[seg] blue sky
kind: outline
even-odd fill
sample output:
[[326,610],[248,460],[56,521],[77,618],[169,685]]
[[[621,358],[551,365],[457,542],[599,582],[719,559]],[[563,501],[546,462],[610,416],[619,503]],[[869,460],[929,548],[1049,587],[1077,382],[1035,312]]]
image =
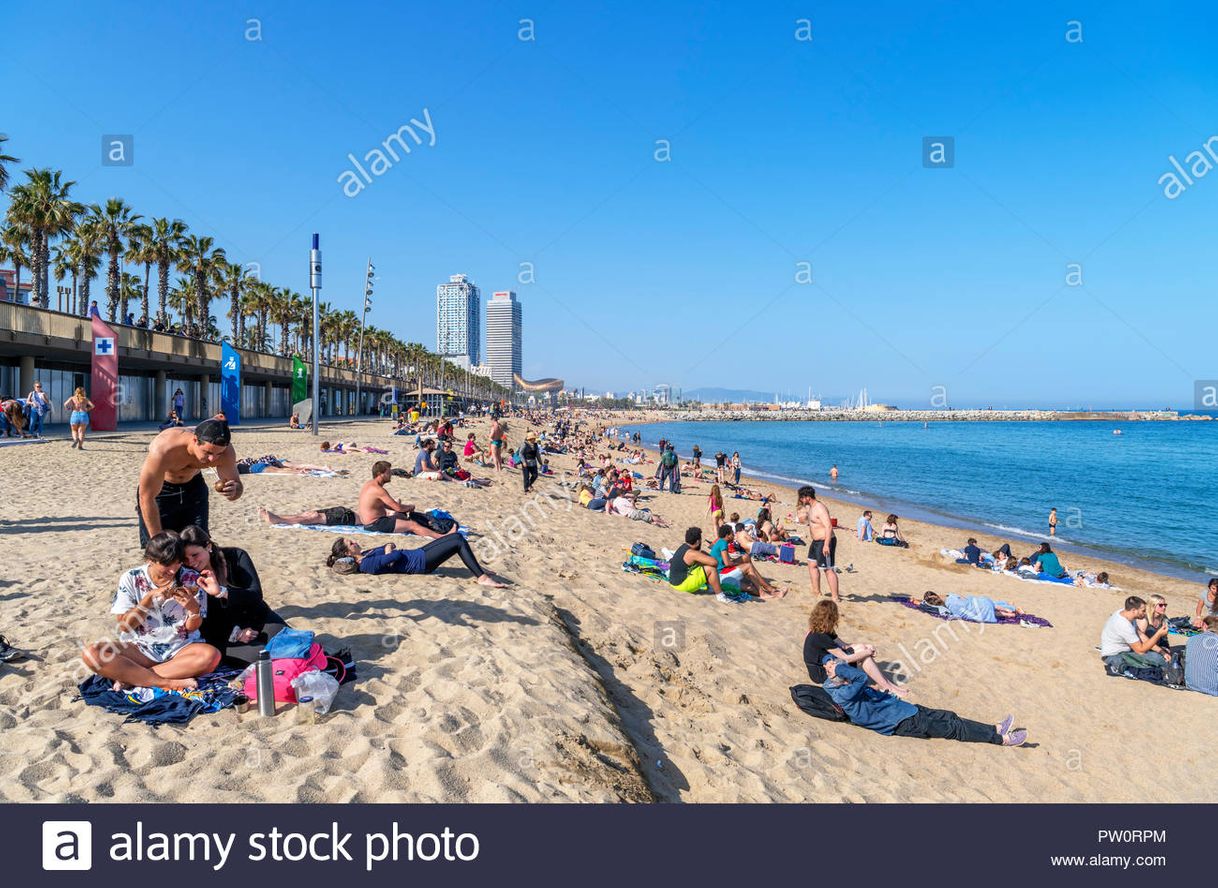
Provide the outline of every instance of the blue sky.
[[[6,85],[1,127],[24,164],[62,168],[88,202],[120,194],[145,215],[179,216],[275,283],[306,291],[308,235],[322,233],[328,302],[355,309],[368,255],[380,273],[373,323],[434,347],[434,285],[464,271],[484,290],[516,289],[525,307],[524,375],[560,377],[593,390],[705,385],[845,396],[866,385],[873,399],[924,407],[941,388],[952,405],[1192,406],[1194,380],[1218,377],[1210,341],[1216,320],[1218,171],[1168,201],[1158,178],[1218,131],[1218,70],[1211,53],[1216,13],[1184,4],[1153,10],[1130,3],[951,4],[743,3],[487,3],[383,5],[215,3],[188,13],[164,3],[84,6],[18,2],[6,5],[0,77]],[[339,188],[339,174],[426,107],[437,132],[351,199]],[[101,166],[102,133],[134,135],[133,167]],[[922,168],[923,136],[955,137],[954,169]],[[1069,263],[1081,263],[1083,287],[1065,286]],[[811,262],[813,284],[795,284],[797,262]],[[802,17],[812,21],[812,41],[794,39]],[[535,40],[519,40],[520,19],[532,19]],[[516,283],[525,262],[534,264],[535,284]],[[1082,43],[1067,42],[1070,21],[1082,22]],[[669,140],[671,161],[654,159],[659,139]]]

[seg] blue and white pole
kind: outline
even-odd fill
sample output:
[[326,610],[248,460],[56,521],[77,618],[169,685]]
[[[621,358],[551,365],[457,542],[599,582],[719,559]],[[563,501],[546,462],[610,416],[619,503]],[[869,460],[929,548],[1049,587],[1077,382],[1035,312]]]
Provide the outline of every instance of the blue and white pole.
[[312,234],[312,248],[310,254],[310,286],[312,293],[312,349],[313,353],[312,396],[313,401],[311,430],[314,437],[319,434],[319,424],[318,415],[321,408],[320,395],[320,378],[319,295],[322,285],[322,259],[319,247],[319,234]]

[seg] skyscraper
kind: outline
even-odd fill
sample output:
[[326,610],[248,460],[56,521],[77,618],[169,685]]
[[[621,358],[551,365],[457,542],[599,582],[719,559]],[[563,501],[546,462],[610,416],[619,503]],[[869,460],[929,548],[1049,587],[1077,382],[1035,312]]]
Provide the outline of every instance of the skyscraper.
[[479,288],[463,274],[451,275],[449,282],[437,285],[437,354],[448,358],[454,362],[467,368],[480,363],[481,353],[481,301]]
[[493,381],[510,389],[514,387],[514,374],[520,374],[522,365],[522,307],[513,291],[495,291],[487,305],[487,360]]

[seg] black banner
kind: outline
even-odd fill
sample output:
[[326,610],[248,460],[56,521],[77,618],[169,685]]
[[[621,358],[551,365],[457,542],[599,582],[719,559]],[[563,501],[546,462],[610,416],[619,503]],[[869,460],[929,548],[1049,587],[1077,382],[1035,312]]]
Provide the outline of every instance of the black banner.
[[70,885],[101,877],[106,885],[168,880],[177,888],[240,878],[300,880],[297,885],[402,885],[487,886],[488,880],[583,886],[620,885],[749,885],[760,881],[823,885],[829,881],[887,886],[923,883],[995,885],[1090,885],[1157,884],[1191,875],[1213,877],[1207,841],[1215,808],[1201,805],[1077,806],[749,805],[657,806],[188,805],[0,805],[0,847],[6,884]]

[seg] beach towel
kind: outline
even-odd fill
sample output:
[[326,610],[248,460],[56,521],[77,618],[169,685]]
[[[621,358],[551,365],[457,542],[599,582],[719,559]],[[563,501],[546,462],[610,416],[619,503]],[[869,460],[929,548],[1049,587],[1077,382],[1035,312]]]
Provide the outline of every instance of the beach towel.
[[202,712],[216,712],[234,705],[241,694],[229,687],[228,682],[238,674],[241,670],[226,670],[199,677],[197,689],[174,691],[152,688],[136,688],[125,691],[113,691],[111,680],[95,675],[87,679],[78,686],[79,698],[89,705],[99,706],[111,712],[125,715],[125,723],[138,721],[155,726],[162,724],[185,724]]
[[[947,621],[962,619],[947,613],[946,609],[924,604],[915,605],[909,596],[897,595],[890,595],[889,600],[903,605],[908,608],[925,613],[933,617]],[[1018,625],[1039,628],[1052,628],[1052,624],[1048,620],[1026,613],[1017,617],[997,616],[997,624]]]
[[[344,535],[402,536],[411,534],[399,534],[395,532],[383,533],[368,530],[359,525],[305,525],[273,524],[272,527],[283,529],[296,529],[336,533]],[[458,533],[466,537],[471,529],[463,525],[458,527]]]

